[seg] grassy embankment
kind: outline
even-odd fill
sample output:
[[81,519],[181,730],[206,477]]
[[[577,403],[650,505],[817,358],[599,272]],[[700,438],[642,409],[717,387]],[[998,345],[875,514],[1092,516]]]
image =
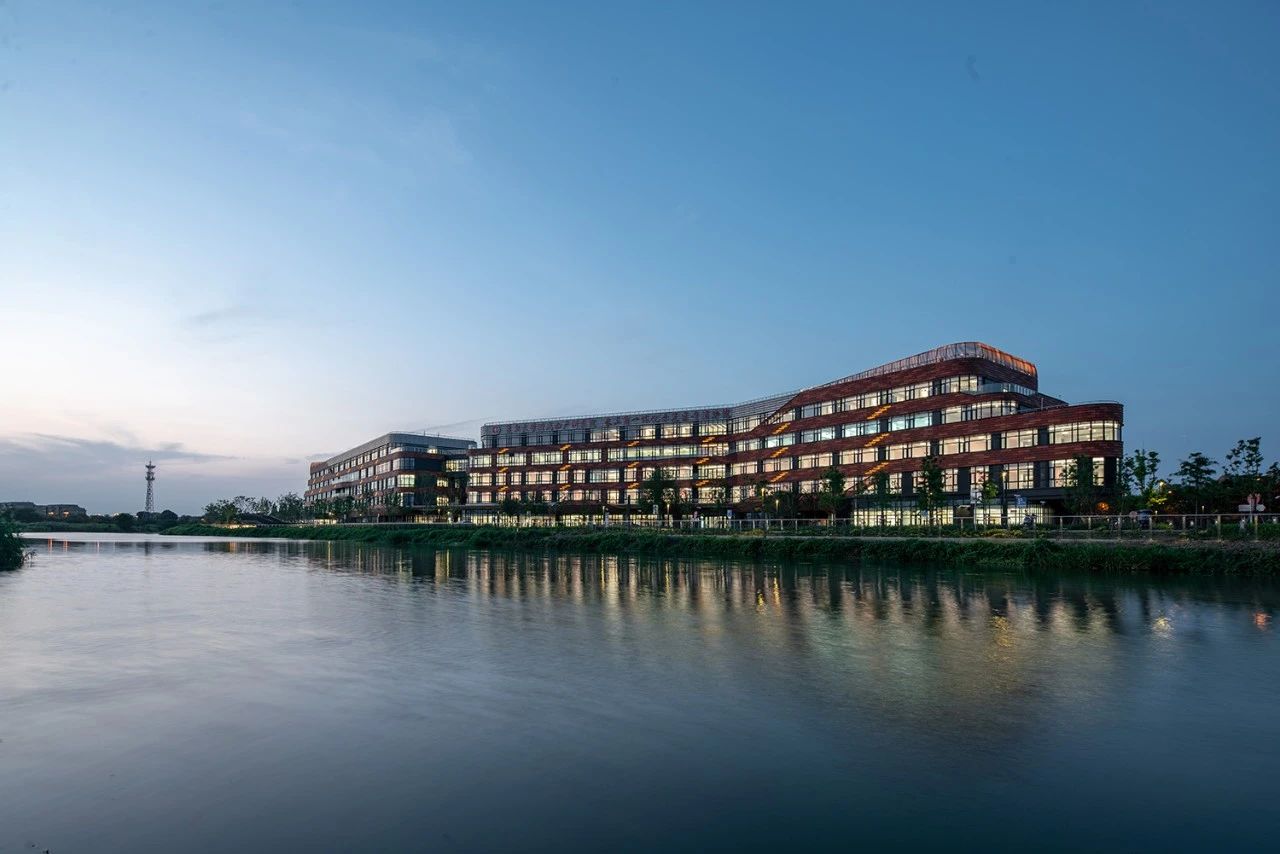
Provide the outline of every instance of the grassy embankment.
[[922,538],[896,539],[825,536],[790,536],[755,533],[688,533],[570,528],[515,528],[411,525],[284,527],[264,529],[225,529],[201,525],[177,525],[164,533],[175,535],[261,537],[352,542],[384,545],[570,551],[609,554],[639,554],[670,557],[802,560],[834,560],[1109,573],[1280,575],[1280,550],[1239,544],[1061,543],[1040,539],[969,539],[958,541]]

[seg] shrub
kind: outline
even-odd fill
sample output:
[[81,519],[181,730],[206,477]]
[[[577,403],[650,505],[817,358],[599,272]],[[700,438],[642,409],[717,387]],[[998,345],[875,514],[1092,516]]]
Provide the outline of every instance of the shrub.
[[13,525],[6,519],[0,519],[0,571],[14,570],[19,568],[23,563],[26,556],[26,548]]

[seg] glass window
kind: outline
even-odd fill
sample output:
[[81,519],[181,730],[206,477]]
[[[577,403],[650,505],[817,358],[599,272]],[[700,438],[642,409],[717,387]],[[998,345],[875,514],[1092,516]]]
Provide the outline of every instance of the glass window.
[[1013,448],[1032,447],[1037,445],[1038,431],[1035,429],[1022,429],[1024,430],[1006,431],[1003,434],[1002,444],[1004,448]]
[[800,468],[807,468],[828,467],[832,465],[833,461],[833,453],[824,453],[822,454],[809,454],[799,457],[797,466]]
[[795,443],[796,433],[784,433],[765,437],[763,442],[764,448],[777,448],[791,445]]
[[833,440],[837,438],[838,428],[835,426],[831,426],[813,430],[802,431],[800,435],[800,443],[806,443]]
[[933,412],[922,412],[912,414],[895,416],[890,419],[889,430],[900,430],[931,426],[933,422]]
[[878,420],[867,420],[843,425],[842,432],[844,438],[850,438],[875,434],[879,432],[879,424]]
[[889,446],[887,456],[888,459],[892,460],[923,457],[928,455],[929,447],[929,443],[924,441],[919,442],[899,444]]
[[1034,488],[1034,463],[1017,463],[1015,464],[1006,464],[1004,468],[1005,489],[1029,489]]
[[[1068,486],[1066,474],[1069,468],[1074,465],[1074,460],[1063,459],[1050,461],[1050,487],[1061,488]],[[1093,464],[1091,485],[1101,485],[1104,481],[1104,457],[1092,458]]]
[[800,408],[799,418],[809,418],[823,416],[832,414],[837,411],[837,407],[838,401],[825,401],[806,405]]
[[1049,426],[1049,444],[1057,444],[1096,441],[1118,441],[1120,437],[1120,425],[1114,421],[1097,421],[1066,424]]

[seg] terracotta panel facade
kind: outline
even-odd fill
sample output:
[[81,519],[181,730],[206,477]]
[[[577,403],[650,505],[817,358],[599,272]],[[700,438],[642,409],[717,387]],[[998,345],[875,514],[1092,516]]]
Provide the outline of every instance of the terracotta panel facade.
[[1030,362],[976,341],[946,346],[818,386],[735,405],[485,424],[480,447],[470,450],[467,501],[478,509],[513,500],[554,504],[565,510],[639,512],[641,482],[659,467],[676,480],[681,499],[706,514],[752,511],[765,495],[784,490],[801,495],[817,492],[824,472],[834,467],[843,473],[851,496],[886,485],[897,503],[912,504],[923,457],[932,455],[945,471],[951,504],[967,503],[983,481],[993,480],[1030,500],[1060,510],[1063,500],[1062,472],[1065,462],[1082,456],[1092,458],[1100,487],[1113,487],[1122,448],[1123,407],[1114,401],[1071,405],[1039,391],[1037,368]]

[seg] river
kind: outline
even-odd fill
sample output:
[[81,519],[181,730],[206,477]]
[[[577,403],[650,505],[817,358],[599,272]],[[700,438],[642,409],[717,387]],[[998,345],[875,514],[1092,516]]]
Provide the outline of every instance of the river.
[[1231,579],[1045,578],[1015,573],[394,549],[334,543],[223,541],[83,534],[41,536],[29,567],[0,576],[0,851],[102,852],[872,849],[1239,850],[1272,848],[1280,827],[1274,792],[1280,752],[1280,586]]

